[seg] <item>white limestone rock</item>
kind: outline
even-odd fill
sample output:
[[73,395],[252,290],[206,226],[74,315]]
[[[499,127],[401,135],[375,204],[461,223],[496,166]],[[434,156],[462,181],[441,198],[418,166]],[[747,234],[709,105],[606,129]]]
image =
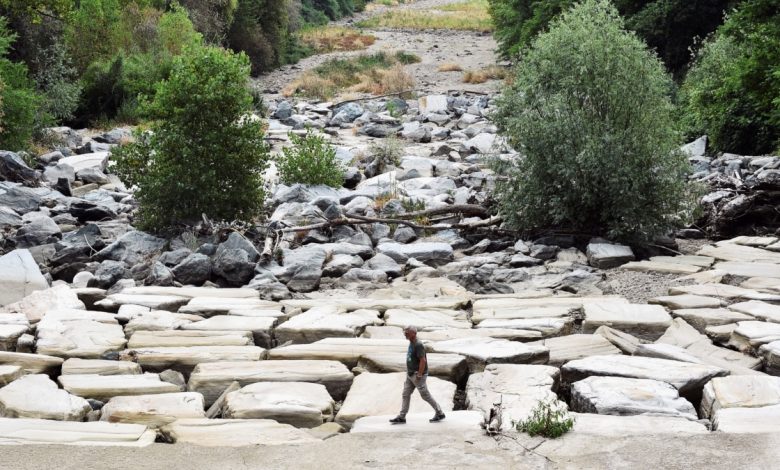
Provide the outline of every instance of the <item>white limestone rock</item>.
[[41,373],[53,376],[59,375],[64,359],[58,357],[41,354],[35,354],[11,352],[0,352],[0,365],[17,365],[21,367],[25,373],[32,374],[37,374]]
[[190,376],[188,383],[188,390],[198,392],[203,395],[207,407],[211,405],[232,382],[236,381],[242,386],[260,382],[306,382],[324,385],[332,397],[338,400],[343,399],[352,384],[354,376],[342,363],[334,361],[316,360],[297,360],[293,361],[279,360],[265,360],[261,361],[224,362],[202,363],[195,367]]
[[83,310],[87,307],[78,297],[76,293],[66,285],[57,285],[51,288],[40,290],[36,290],[17,302],[5,306],[5,310],[12,313],[21,313],[25,314],[29,321],[34,323],[40,321],[46,313],[54,309],[78,309]]
[[620,266],[620,268],[628,271],[647,272],[654,272],[672,274],[691,274],[696,273],[702,270],[700,266],[687,265],[679,263],[671,263],[648,260],[649,261],[629,262]]
[[384,313],[385,324],[389,326],[396,326],[402,328],[408,325],[413,325],[420,331],[424,331],[454,328],[459,328],[470,329],[473,325],[465,318],[465,314],[459,316],[453,315],[454,312],[438,310],[389,309]]
[[659,304],[673,310],[686,309],[717,308],[722,306],[725,304],[721,299],[710,297],[694,295],[683,295],[662,296],[651,299],[648,302],[652,304]]
[[769,433],[774,434],[780,432],[780,405],[773,405],[756,408],[745,408],[739,407],[722,409],[716,412],[712,421],[713,430],[726,433],[761,434]]
[[[776,323],[780,323],[780,305],[776,305],[761,301],[753,300],[752,301],[742,302],[733,304],[728,307],[732,311],[741,313],[759,320]],[[733,322],[750,320],[750,318],[744,318]]]
[[145,373],[136,375],[112,375],[108,376],[91,374],[77,375],[62,375],[57,379],[64,389],[73,394],[85,398],[90,398],[105,401],[116,396],[131,395],[141,395],[161,393],[172,393],[181,391],[177,385],[160,380],[158,374]]
[[483,321],[476,325],[476,329],[515,329],[525,331],[537,331],[541,334],[541,338],[545,338],[557,336],[566,335],[572,332],[574,324],[574,317],[564,317],[560,318],[542,318],[520,319],[488,319]]
[[[401,395],[406,377],[406,372],[398,373],[378,374],[369,372],[358,375],[355,379],[334,421],[349,429],[356,419],[366,416],[376,416],[396,414],[401,410]],[[427,388],[444,412],[452,411],[456,387],[453,383],[433,377],[427,377]],[[409,412],[414,413],[430,411],[433,416],[433,409],[415,391],[412,395]]]
[[258,297],[240,298],[200,297],[193,297],[188,303],[180,308],[178,312],[193,314],[208,318],[217,315],[226,315],[233,311],[247,310],[252,311],[267,311],[269,316],[283,316],[280,304],[273,302],[259,299]]
[[302,428],[313,428],[333,419],[335,403],[325,387],[320,384],[305,382],[260,382],[245,386],[239,390],[227,394],[223,408],[223,418],[258,419],[272,419],[278,422]]
[[89,422],[56,421],[45,419],[36,419],[0,418],[0,445],[35,444],[77,445],[86,446],[111,446],[144,447],[154,443],[157,433],[141,425],[99,422]]
[[502,421],[504,429],[511,429],[513,421],[525,420],[541,400],[557,400],[556,390],[558,385],[559,371],[556,367],[537,365],[491,364],[486,367],[483,372],[474,373],[469,377],[466,389],[467,406],[471,410],[479,411],[483,416],[487,417],[491,409],[497,403],[502,403]]
[[549,350],[546,346],[532,345],[499,339],[487,338],[464,338],[432,343],[430,347],[431,351],[439,353],[459,354],[466,357],[470,372],[481,372],[488,364],[545,364],[549,358]]
[[110,399],[101,410],[101,421],[106,421],[114,423],[128,423],[141,424],[151,428],[158,428],[182,418],[205,418],[203,395],[192,392],[178,392],[131,396],[117,396]]
[[682,418],[662,416],[652,416],[644,415],[622,416],[605,415],[585,413],[570,413],[575,420],[575,424],[571,434],[606,436],[612,436],[616,438],[622,438],[628,436],[667,435],[671,437],[675,437],[693,434],[708,434],[709,432],[706,426],[702,423]]
[[126,346],[126,339],[122,328],[119,324],[104,323],[90,320],[60,321],[44,319],[37,327],[37,337],[36,348],[38,353],[69,358],[74,357],[89,359],[96,359],[109,352],[119,352]]
[[141,366],[135,362],[110,360],[70,358],[66,360],[62,365],[62,375],[82,374],[109,375],[134,375],[142,373]]
[[759,349],[759,354],[763,360],[765,371],[769,374],[776,376],[780,376],[780,341],[775,341],[762,345]]
[[327,338],[356,338],[368,325],[382,325],[378,310],[361,309],[348,313],[341,312],[336,307],[326,306],[327,307],[314,308],[291,318],[277,327],[275,331],[275,336],[280,344],[290,341],[294,344],[301,344],[312,343]]
[[656,305],[634,304],[622,305],[609,302],[607,303],[592,303],[584,306],[585,319],[583,323],[583,333],[592,333],[602,326],[607,326],[633,335],[643,339],[654,340],[661,336],[671,323],[671,317],[663,307]]
[[268,358],[280,360],[333,360],[342,362],[348,367],[354,367],[362,355],[372,353],[389,353],[405,355],[409,342],[403,339],[391,340],[357,338],[327,338],[310,344],[296,344],[274,348],[268,351]]
[[619,377],[649,379],[669,383],[679,390],[681,397],[695,397],[701,394],[702,387],[712,378],[724,376],[728,374],[726,370],[711,366],[660,359],[634,356],[610,355],[608,356],[593,356],[569,362],[561,368],[562,382],[569,384],[593,376]]
[[744,313],[740,313],[727,308],[693,308],[691,309],[679,309],[672,312],[673,317],[681,318],[701,333],[705,333],[707,327],[725,325],[742,321],[751,321],[753,317]]
[[172,330],[162,330],[160,331],[137,331],[131,335],[127,345],[129,349],[152,347],[180,347],[203,346],[239,346],[254,345],[254,339],[252,333],[248,331],[224,331]]
[[227,315],[217,315],[201,321],[189,323],[181,326],[180,329],[185,330],[191,330],[206,331],[210,330],[243,332],[248,331],[252,333],[255,345],[270,349],[272,343],[273,327],[276,321],[273,317],[250,317]]
[[0,387],[7,385],[15,380],[20,377],[24,376],[24,370],[20,366],[14,365],[0,365]]
[[28,249],[17,249],[0,257],[0,283],[3,287],[0,291],[0,307],[2,307],[19,301],[36,291],[48,289],[48,283],[41,273],[37,264]]
[[491,338],[525,342],[542,339],[544,335],[541,331],[516,329],[512,328],[478,328],[472,329],[450,328],[430,331],[422,331],[418,332],[418,338],[423,341],[434,342],[456,339],[471,338],[483,338],[487,337]]
[[167,369],[172,369],[187,375],[199,364],[211,362],[228,361],[257,361],[265,358],[265,349],[255,346],[191,346],[189,347],[157,347],[139,348],[128,350],[136,360],[145,370],[161,372]]
[[755,277],[774,278],[780,278],[780,261],[771,263],[765,262],[744,262],[733,261],[729,262],[724,262],[716,263],[714,268],[735,276],[739,276],[751,278]]
[[569,361],[595,355],[621,354],[621,350],[614,346],[612,343],[602,336],[597,334],[575,334],[571,335],[549,338],[527,344],[544,346],[550,350],[548,364],[554,366],[559,367]]
[[201,446],[216,447],[232,447],[266,445],[289,445],[315,443],[321,441],[303,430],[289,425],[266,419],[180,419],[160,428],[160,432],[166,441],[176,443],[188,443]]
[[602,269],[607,269],[616,267],[635,259],[634,254],[630,247],[624,245],[620,245],[604,243],[591,243],[587,245],[586,253],[589,264],[594,267]]
[[701,410],[704,417],[711,418],[721,409],[730,408],[755,408],[776,405],[780,405],[780,377],[764,376],[732,376],[715,378],[705,385],[701,405]]
[[737,323],[737,327],[731,334],[728,345],[746,353],[757,351],[762,345],[776,341],[780,341],[780,324],[776,323],[755,321],[745,321]]
[[599,377],[593,376],[571,384],[571,405],[573,410],[577,412],[611,415],[639,415],[643,414],[662,415],[681,417],[692,420],[699,419],[692,404],[684,398],[680,398],[678,390],[670,384],[655,380],[614,377]]
[[0,389],[0,413],[3,417],[14,418],[35,418],[68,421],[82,421],[91,409],[89,403],[83,398],[72,395],[66,391],[58,388],[57,384],[44,374],[34,374],[19,378]]
[[[468,367],[465,357],[457,354],[446,354],[430,353],[426,355],[428,363],[429,375],[453,382],[458,383],[468,375]],[[366,354],[360,357],[357,366],[369,372],[380,373],[403,372],[407,371],[406,360],[406,355],[389,353],[377,353],[375,354]]]

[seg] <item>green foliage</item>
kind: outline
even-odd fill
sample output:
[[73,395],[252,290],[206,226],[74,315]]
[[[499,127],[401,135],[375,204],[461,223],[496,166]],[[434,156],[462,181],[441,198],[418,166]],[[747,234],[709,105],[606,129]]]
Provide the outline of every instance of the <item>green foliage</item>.
[[750,154],[762,154],[780,151],[780,5],[770,0],[750,0],[731,16],[715,36],[705,44],[686,78],[681,91],[684,124],[691,135],[708,134],[713,150]]
[[675,130],[669,93],[672,84],[661,63],[638,38],[624,30],[622,18],[607,0],[586,0],[553,22],[549,31],[538,36],[518,65],[514,82],[499,100],[496,123],[523,157],[496,161],[496,170],[508,178],[498,182],[496,190],[500,211],[508,224],[523,230],[563,228],[620,239],[642,239],[662,233],[676,224],[687,212],[685,173],[688,164],[679,151],[680,140]]
[[241,0],[233,22],[228,33],[228,44],[233,50],[245,52],[250,59],[252,66],[252,73],[256,75],[285,63],[286,59],[286,48],[289,43],[289,33],[288,0]]
[[336,157],[336,151],[323,137],[307,129],[306,135],[300,136],[293,133],[288,134],[293,147],[284,148],[282,154],[278,156],[276,163],[278,169],[281,182],[288,185],[299,183],[309,185],[325,185],[337,188],[342,187],[344,180],[344,168]]
[[106,59],[116,53],[117,47],[121,8],[118,0],[81,0],[77,9],[70,13],[67,23],[65,34],[65,40],[76,67],[80,72],[84,72],[95,60]]
[[63,44],[55,42],[48,48],[41,51],[36,57],[35,71],[33,78],[38,89],[44,96],[43,112],[56,122],[71,119],[80,99],[81,86],[76,79],[76,70],[70,65],[70,60]]
[[404,149],[400,140],[394,136],[390,136],[386,138],[374,140],[369,147],[369,153],[373,160],[377,162],[377,173],[383,173],[390,166],[398,166]]
[[[678,75],[683,71],[690,57],[690,49],[696,45],[696,38],[705,37],[712,32],[722,23],[724,14],[742,0],[615,0],[614,4],[626,21],[626,27],[635,32],[647,42],[651,49],[656,51],[669,70]],[[528,46],[534,37],[546,29],[552,20],[575,4],[576,0],[489,0],[491,14],[495,24],[495,36],[499,43],[501,53],[506,57],[515,57],[523,48]]]
[[575,419],[571,417],[566,409],[554,400],[540,401],[535,408],[531,411],[531,415],[525,420],[515,423],[517,431],[528,433],[531,437],[538,435],[549,438],[557,438],[569,431],[574,427]]
[[36,126],[36,122],[40,117],[40,108],[43,103],[41,96],[36,92],[34,82],[29,78],[27,68],[23,63],[13,62],[8,59],[8,52],[16,36],[8,29],[7,20],[0,16],[0,83],[2,87],[0,91],[0,148],[10,150],[21,150],[29,144]]
[[247,56],[211,47],[192,47],[176,58],[169,78],[159,84],[153,102],[144,105],[149,115],[154,119],[148,135],[138,135],[136,142],[115,150],[113,156],[116,162],[115,171],[127,183],[138,187],[136,197],[140,205],[138,217],[142,226],[149,229],[161,229],[196,220],[203,214],[214,219],[229,220],[233,219],[250,220],[260,213],[264,197],[262,174],[267,165],[268,149],[263,140],[262,123],[248,115],[253,107],[248,85],[250,66]]

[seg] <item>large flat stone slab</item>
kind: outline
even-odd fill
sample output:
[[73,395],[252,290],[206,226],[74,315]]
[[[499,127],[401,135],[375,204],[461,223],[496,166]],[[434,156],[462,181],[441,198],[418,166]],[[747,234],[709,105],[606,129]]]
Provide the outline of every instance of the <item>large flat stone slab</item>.
[[647,272],[654,272],[672,274],[689,274],[696,273],[702,270],[702,268],[698,266],[675,263],[663,262],[648,260],[649,261],[629,262],[621,266],[620,268],[628,271]]
[[[428,363],[429,373],[430,376],[441,378],[456,383],[460,383],[468,375],[468,368],[466,360],[464,356],[456,354],[446,354],[430,353],[426,355]],[[375,354],[366,354],[360,357],[358,363],[358,367],[374,373],[407,372],[406,354],[384,353],[377,353]]]
[[695,295],[684,294],[682,295],[674,295],[657,297],[649,300],[649,303],[663,305],[668,308],[673,310],[684,309],[717,308],[726,304],[721,299],[710,297]]
[[[401,407],[403,386],[406,379],[406,373],[396,373],[378,374],[369,372],[358,375],[355,379],[334,421],[349,429],[355,420],[367,416],[397,415]],[[433,377],[427,377],[427,388],[444,412],[452,411],[456,388],[455,384]],[[433,410],[416,392],[412,394],[409,413],[418,413],[429,411],[433,417]]]
[[[776,305],[761,301],[753,300],[752,301],[742,302],[733,304],[728,307],[732,311],[741,313],[747,316],[760,320],[769,322],[780,323],[780,305]],[[744,321],[749,321],[751,318],[744,318],[733,322]]]
[[179,443],[188,443],[201,446],[228,447],[233,447],[263,445],[280,445],[313,443],[321,441],[305,431],[289,425],[266,419],[181,419],[160,428],[160,432],[168,442]]
[[767,293],[776,294],[780,293],[780,279],[775,278],[755,277],[746,280],[740,284],[740,287]]
[[472,325],[465,317],[465,311],[462,315],[454,316],[451,311],[429,310],[395,309],[389,309],[384,313],[385,324],[389,326],[395,326],[403,328],[408,325],[413,325],[420,331],[425,331],[441,329],[460,328],[470,329]]
[[727,408],[756,408],[774,405],[780,405],[780,377],[764,376],[740,376],[716,377],[704,386],[701,408],[703,416],[711,419],[719,410]]
[[28,319],[32,323],[40,321],[47,312],[56,309],[79,309],[83,310],[87,307],[78,297],[74,290],[65,285],[57,285],[51,288],[40,290],[35,290],[19,301],[5,306],[5,310],[10,313],[23,313]]
[[627,416],[604,415],[585,413],[570,413],[575,420],[574,428],[569,433],[599,436],[611,436],[617,438],[628,436],[637,436],[662,435],[676,436],[692,434],[705,434],[710,433],[704,424],[683,418],[660,416],[637,415]]
[[139,286],[122,289],[122,293],[132,295],[147,295],[172,296],[192,298],[203,297],[207,298],[236,299],[259,299],[259,295],[258,291],[252,289],[236,288],[193,287],[152,286]]
[[92,320],[60,321],[43,319],[39,324],[36,331],[37,338],[36,349],[38,353],[69,358],[75,357],[89,359],[97,359],[109,352],[117,352],[123,350],[126,344],[126,339],[122,328],[119,324],[104,323]]
[[403,339],[395,340],[390,340],[359,338],[327,338],[310,344],[291,345],[272,349],[268,351],[268,358],[280,360],[298,360],[302,359],[315,360],[333,360],[342,362],[348,367],[354,367],[362,355],[373,353],[392,353],[405,355],[409,342]]
[[569,361],[595,355],[621,354],[621,350],[615,346],[603,336],[595,334],[575,334],[572,335],[550,338],[527,344],[544,346],[550,350],[548,364],[554,366],[559,367]]
[[726,433],[744,433],[749,434],[776,433],[780,432],[780,405],[774,405],[756,408],[728,408],[717,411],[713,419],[713,430]]
[[278,422],[302,428],[313,428],[333,419],[335,403],[325,387],[320,384],[305,382],[260,382],[245,386],[239,390],[227,394],[222,410],[224,418],[251,419],[272,419]]
[[57,379],[65,390],[77,396],[105,401],[116,396],[133,395],[131,396],[161,393],[171,393],[180,391],[178,386],[171,383],[161,381],[157,374],[146,373],[137,375],[117,375],[107,376],[87,374],[83,375],[62,375]]
[[[197,321],[201,320],[201,317],[186,314],[182,314],[159,310],[154,310],[135,314],[124,327],[125,335],[130,336],[139,331],[156,331],[173,330],[178,329]],[[126,305],[121,308],[129,307]]]
[[613,377],[602,377],[592,376],[571,384],[571,408],[577,412],[610,415],[639,415],[643,414],[664,415],[675,417],[681,417],[692,420],[699,419],[693,406],[688,400],[679,397],[679,392],[675,387],[667,383],[655,380]]
[[477,329],[515,329],[523,331],[537,331],[541,334],[541,338],[545,338],[569,334],[573,329],[574,321],[573,317],[563,317],[559,318],[543,318],[521,319],[485,319],[476,326]]
[[316,342],[320,340],[332,337],[347,338],[354,338],[360,335],[365,327],[372,325],[382,325],[378,310],[362,309],[348,313],[340,312],[338,308],[330,306],[311,309],[303,313],[294,316],[277,327],[275,331],[276,338],[280,344],[290,341],[294,344],[303,344]]
[[105,375],[133,375],[142,373],[141,366],[135,362],[110,360],[70,358],[66,360],[62,365],[62,375],[84,374]]
[[733,244],[723,244],[719,246],[708,245],[699,250],[697,255],[713,257],[719,260],[739,262],[757,262],[780,263],[780,253],[770,251],[758,248]]
[[459,354],[466,357],[470,372],[480,372],[489,364],[545,364],[549,358],[549,350],[546,346],[532,345],[499,339],[487,338],[464,338],[432,343],[430,347],[431,352],[454,354]]
[[26,373],[31,374],[44,373],[53,376],[59,375],[64,359],[58,357],[41,354],[35,354],[0,351],[0,365],[19,365]]
[[742,262],[732,261],[730,262],[724,262],[716,263],[714,268],[735,276],[739,276],[751,278],[753,277],[780,278],[780,260],[776,263],[750,262]]
[[593,333],[596,335],[602,336],[625,354],[632,355],[635,353],[639,346],[643,341],[630,334],[617,330],[607,326],[601,326]]
[[144,447],[154,443],[156,434],[153,430],[149,430],[146,426],[130,424],[120,424],[101,422],[80,422],[58,421],[39,419],[20,419],[0,418],[0,445],[35,444],[80,445],[87,446],[117,446]]
[[516,329],[512,328],[478,328],[472,329],[451,328],[438,330],[418,332],[418,338],[423,341],[428,341],[432,342],[466,338],[482,337],[486,337],[516,341],[526,342],[540,339],[544,336],[541,331]]
[[558,368],[549,366],[535,365],[493,364],[487,366],[483,372],[475,373],[470,376],[466,388],[466,397],[468,409],[480,412],[485,418],[496,403],[502,403],[502,429],[511,429],[513,421],[518,421],[527,418],[541,400],[557,400],[557,396],[554,392],[557,388],[559,376]]
[[778,297],[771,294],[763,294],[759,292],[741,287],[724,284],[709,283],[711,284],[698,284],[682,286],[674,286],[669,289],[670,295],[678,295],[687,294],[727,299],[727,300],[734,299],[770,300]]
[[134,294],[119,293],[109,295],[105,298],[95,303],[95,306],[99,307],[108,311],[116,311],[123,305],[137,305],[146,307],[155,310],[163,310],[175,312],[181,307],[189,302],[190,298],[181,296],[169,295],[150,295]]
[[470,299],[463,297],[410,298],[379,299],[367,297],[365,298],[327,298],[293,299],[283,300],[279,302],[287,308],[298,308],[305,311],[315,307],[331,306],[348,311],[363,309],[379,310],[381,312],[394,308],[429,309],[458,309],[464,307]]
[[771,322],[747,321],[737,323],[737,328],[732,331],[728,345],[737,349],[743,352],[749,353],[757,351],[762,345],[776,341],[780,341],[780,324]]
[[192,346],[188,347],[160,347],[138,348],[126,351],[133,355],[136,360],[145,370],[160,372],[167,369],[174,369],[188,376],[194,367],[201,363],[225,361],[258,361],[265,357],[265,349],[255,346]]
[[234,311],[263,311],[267,312],[267,316],[283,316],[281,305],[279,303],[263,300],[256,297],[243,298],[203,297],[194,297],[185,305],[180,308],[178,312],[193,314],[205,317],[209,317],[217,315],[226,315]]
[[749,321],[754,317],[725,308],[694,308],[692,309],[679,309],[672,312],[673,317],[681,318],[701,333],[705,333],[707,327],[724,325],[741,321]]
[[727,375],[728,371],[716,367],[661,359],[633,356],[611,355],[607,356],[593,356],[569,362],[561,368],[562,382],[569,384],[593,376],[619,377],[649,379],[669,383],[679,390],[681,396],[697,401],[705,384],[713,378]]
[[612,303],[591,303],[584,307],[585,319],[583,323],[583,332],[592,333],[602,326],[608,326],[615,329],[626,332],[642,339],[654,340],[661,336],[671,323],[671,317],[663,307],[657,305],[631,304],[624,305]]
[[20,366],[12,365],[0,365],[0,387],[2,387],[9,384],[18,378],[24,376],[24,370]]
[[517,319],[548,318],[565,317],[572,316],[579,308],[572,306],[574,302],[570,305],[543,307],[531,307],[523,308],[490,306],[486,300],[475,300],[472,316],[472,323],[477,324],[485,320],[496,319]]
[[393,425],[388,421],[396,415],[368,416],[356,419],[349,433],[423,433],[449,435],[457,433],[480,432],[480,425],[483,420],[482,414],[475,411],[460,410],[446,413],[446,419],[437,423],[429,423],[431,413],[411,413],[406,416],[406,423],[402,425]]
[[219,346],[245,346],[254,344],[254,337],[250,331],[224,331],[172,330],[162,330],[160,331],[137,331],[131,335],[127,345],[128,348],[161,347]]
[[193,392],[179,392],[132,396],[119,396],[111,398],[102,408],[101,421],[107,421],[113,423],[130,423],[141,424],[153,428],[157,428],[183,418],[205,418],[203,396]]
[[3,417],[14,418],[35,418],[68,421],[80,421],[84,420],[91,407],[85,399],[71,394],[64,390],[59,389],[56,383],[47,376],[42,374],[34,374],[19,378],[0,389],[0,413]]
[[676,264],[680,264],[692,266],[698,266],[704,268],[709,268],[714,263],[715,259],[707,256],[685,255],[678,256],[659,256],[651,257],[650,261],[669,264],[669,263]]
[[272,345],[273,328],[277,320],[272,317],[251,317],[227,315],[217,315],[201,321],[186,324],[181,326],[180,329],[185,330],[190,330],[207,331],[212,330],[223,331],[250,332],[252,333],[255,345],[269,349]]
[[236,381],[242,386],[260,382],[305,382],[316,383],[324,385],[335,399],[342,400],[351,386],[354,376],[342,363],[336,361],[316,360],[266,360],[260,361],[226,362],[202,363],[195,367],[188,380],[188,390],[198,392],[203,395],[207,407],[211,405],[232,382]]

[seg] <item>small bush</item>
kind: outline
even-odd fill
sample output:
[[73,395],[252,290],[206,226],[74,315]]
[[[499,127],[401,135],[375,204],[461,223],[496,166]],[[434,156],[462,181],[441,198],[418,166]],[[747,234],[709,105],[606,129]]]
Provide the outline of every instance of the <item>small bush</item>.
[[564,406],[553,399],[546,401],[540,401],[535,408],[531,411],[531,415],[525,420],[516,423],[516,430],[527,433],[532,437],[538,435],[549,438],[558,438],[573,428],[575,421],[568,413]]
[[437,69],[440,72],[460,71],[464,70],[460,67],[462,66],[456,63],[445,63],[440,65]]
[[497,65],[492,65],[476,71],[469,70],[464,73],[463,80],[464,83],[475,84],[479,84],[487,82],[489,80],[503,80],[509,75],[508,70]]
[[260,213],[264,199],[263,174],[267,164],[268,149],[263,140],[262,122],[249,118],[253,105],[248,86],[250,67],[248,59],[244,54],[237,55],[219,48],[193,47],[175,60],[170,77],[159,85],[152,102],[143,104],[145,111],[154,119],[149,134],[138,135],[136,142],[114,150],[115,170],[122,180],[138,187],[136,197],[139,202],[138,218],[141,226],[148,229],[160,229],[193,222],[204,214],[216,220],[251,220]]
[[300,136],[290,132],[289,137],[293,147],[283,148],[282,154],[277,157],[276,163],[281,182],[288,185],[299,183],[309,185],[325,185],[337,188],[342,186],[344,181],[344,169],[337,158],[335,149],[320,135],[313,133],[309,128],[304,136]]
[[586,0],[556,20],[548,32],[538,36],[518,65],[513,85],[505,91],[498,106],[496,120],[501,130],[523,157],[496,161],[495,170],[507,178],[496,183],[499,209],[508,224],[525,231],[540,229],[564,229],[630,241],[643,239],[663,233],[687,218],[692,204],[685,181],[688,163],[679,150],[681,139],[676,130],[669,93],[673,85],[656,56],[637,38],[623,29],[623,22],[614,7],[606,0]]
[[375,140],[368,148],[371,158],[379,162],[378,173],[382,173],[390,166],[398,166],[400,163],[400,158],[403,153],[403,144],[398,138],[394,136]]

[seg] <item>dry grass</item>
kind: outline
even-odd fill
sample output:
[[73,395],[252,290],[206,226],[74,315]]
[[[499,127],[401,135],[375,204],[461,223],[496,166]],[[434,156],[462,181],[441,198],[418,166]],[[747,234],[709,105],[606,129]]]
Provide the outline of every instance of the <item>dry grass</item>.
[[509,74],[507,69],[497,65],[492,65],[476,71],[472,70],[464,71],[463,81],[464,83],[475,84],[479,84],[487,82],[489,80],[503,80],[507,78]]
[[297,95],[316,98],[323,100],[329,99],[340,93],[347,91],[380,94],[392,93],[408,90],[414,87],[414,78],[404,70],[403,65],[417,62],[421,60],[416,56],[402,52],[390,53],[380,52],[372,55],[361,55],[346,59],[334,59],[326,62],[314,69],[306,72],[294,81],[282,91],[285,96]]
[[468,0],[460,3],[451,4],[429,10],[414,10],[390,11],[358,23],[359,27],[372,28],[378,27],[406,29],[440,29],[467,30],[485,32],[490,32],[493,28],[492,21],[488,11],[488,0]]
[[307,29],[300,34],[300,39],[303,44],[313,49],[315,53],[325,53],[339,51],[349,51],[362,50],[374,44],[376,38],[372,35],[364,34],[359,30],[351,28],[332,26],[325,26],[315,28]]
[[463,70],[461,66],[459,64],[455,63],[444,63],[439,66],[437,70],[440,72],[450,72],[455,71],[459,72]]

